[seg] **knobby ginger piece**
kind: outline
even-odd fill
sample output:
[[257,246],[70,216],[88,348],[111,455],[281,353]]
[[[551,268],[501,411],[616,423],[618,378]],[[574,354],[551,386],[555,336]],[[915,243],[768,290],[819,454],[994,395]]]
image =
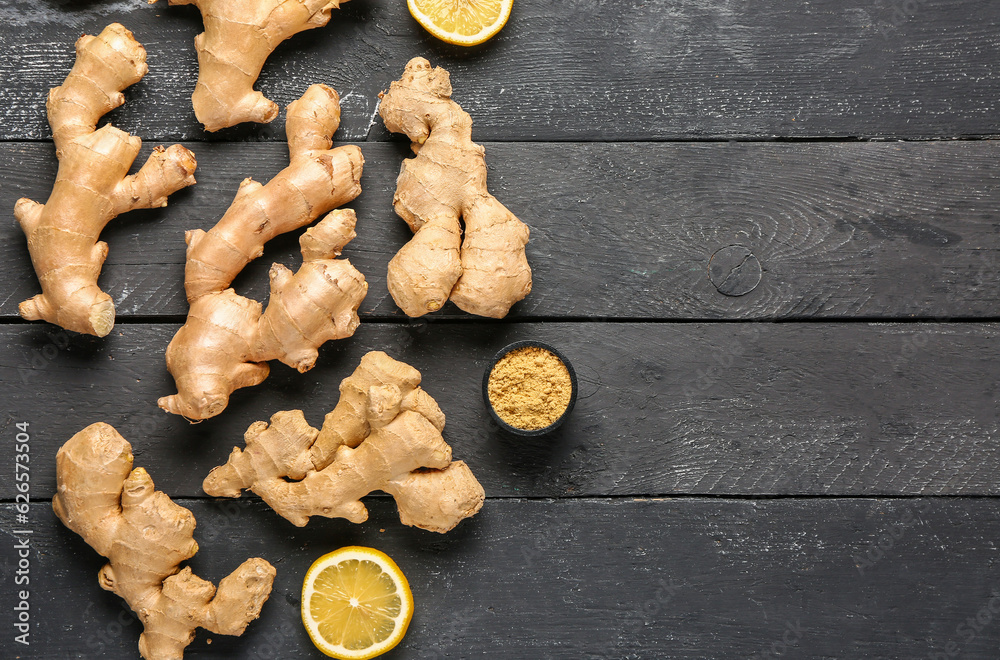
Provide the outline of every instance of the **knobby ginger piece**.
[[157,490],[144,468],[134,468],[130,444],[107,423],[94,423],[72,437],[56,454],[57,492],[53,499],[53,510],[60,520],[109,561],[97,574],[100,585],[125,600],[144,624],[138,649],[145,660],[180,660],[199,626],[217,634],[240,636],[259,613],[271,590],[276,570],[262,558],[250,558],[216,586],[194,575],[189,567],[179,567],[199,551],[193,536],[196,522],[191,512],[171,501],[166,494]]
[[[448,72],[420,57],[410,60],[401,79],[391,83],[389,91],[381,93],[379,111],[388,130],[409,136],[416,157],[403,161],[394,198],[394,209],[414,232],[414,237],[391,259],[388,270],[388,288],[395,302],[408,316],[415,317],[440,309],[450,298],[462,311],[494,318],[504,318],[512,305],[531,293],[532,278],[525,251],[530,229],[488,192],[484,148],[471,140],[472,119],[451,97],[452,89]],[[462,221],[465,227],[465,237],[462,241]]]
[[215,131],[244,122],[268,123],[278,115],[278,106],[253,88],[267,58],[280,43],[299,32],[327,25],[332,10],[349,0],[169,0],[169,5],[196,5],[202,14],[205,30],[194,39],[199,65],[199,75],[192,98],[195,115],[208,131]]
[[366,353],[356,371],[341,383],[339,404],[326,417],[321,431],[309,426],[300,410],[278,412],[267,422],[259,421],[250,426],[245,435],[246,449],[234,448],[227,463],[212,470],[204,482],[205,493],[218,497],[239,497],[243,489],[251,489],[279,514],[298,526],[304,526],[311,516],[342,517],[359,524],[367,519],[367,511],[360,498],[377,489],[394,496],[403,523],[443,534],[479,511],[486,495],[466,463],[452,460],[451,449],[440,436],[446,419],[434,400],[419,385],[421,379],[419,371],[380,352]]
[[324,85],[312,85],[301,98],[288,106],[287,130],[291,164],[264,185],[244,179],[231,206],[211,231],[188,231],[185,288],[190,307],[187,321],[167,347],[166,361],[179,393],[158,399],[160,408],[196,421],[212,417],[224,410],[234,389],[260,384],[269,374],[268,360],[277,359],[303,373],[313,367],[323,342],[351,336],[359,325],[357,311],[367,292],[366,278],[345,259],[337,259],[345,245],[355,237],[355,211],[335,210],[300,237],[303,264],[296,273],[277,263],[270,270],[270,302],[264,311],[260,303],[237,294],[229,285],[250,261],[262,255],[264,244],[275,236],[307,225],[323,214],[357,197],[364,160],[359,148],[351,145],[330,149],[340,118],[339,98],[334,90]]
[[25,198],[19,199],[13,212],[25,234],[34,267],[43,292],[19,304],[19,314],[27,320],[44,320],[73,331],[103,337],[114,327],[115,309],[111,297],[100,289],[97,283],[109,246],[97,238],[110,220],[130,210],[166,206],[169,194],[194,183],[195,154],[182,146],[157,147],[136,174],[127,174],[141,147],[141,140],[108,124],[96,130],[96,124],[102,116],[125,102],[122,90],[137,82],[147,73],[146,52],[125,27],[114,22],[97,36],[83,35],[76,43],[76,62],[63,84],[50,90],[46,107],[60,166],[51,194],[44,205]]

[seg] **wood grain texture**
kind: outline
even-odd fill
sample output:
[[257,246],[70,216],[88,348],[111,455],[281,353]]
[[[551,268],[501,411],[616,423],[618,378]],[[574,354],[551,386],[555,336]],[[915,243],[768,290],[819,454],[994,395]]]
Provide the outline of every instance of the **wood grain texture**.
[[[343,123],[337,142],[359,141],[367,159],[357,238],[344,252],[371,283],[356,336],[323,347],[317,368],[302,376],[276,363],[263,386],[239,391],[223,416],[194,426],[155,407],[157,397],[174,391],[162,354],[187,310],[182,289],[184,230],[213,226],[246,175],[265,182],[286,164],[283,121],[204,134],[189,100],[197,73],[192,40],[203,27],[197,9],[127,1],[8,0],[0,10],[0,206],[9,216],[0,226],[0,461],[11,469],[0,481],[0,610],[15,607],[18,529],[30,529],[31,647],[16,646],[9,626],[0,641],[3,658],[135,658],[139,625],[117,599],[96,585],[101,559],[51,514],[56,448],[88,423],[111,422],[133,445],[137,464],[198,517],[196,573],[216,582],[248,556],[262,556],[279,568],[274,594],[257,622],[239,639],[199,633],[186,658],[319,658],[298,621],[300,584],[309,562],[338,546],[360,543],[387,551],[406,572],[418,603],[404,644],[384,658],[736,658],[994,658],[1000,641],[1000,565],[996,560],[1000,459],[1000,161],[994,140],[936,141],[1000,136],[999,3],[988,0],[756,0],[517,0],[509,26],[486,45],[466,50],[440,44],[414,23],[401,0],[351,0],[327,26],[289,39],[267,62],[257,88],[284,107],[314,82],[331,83],[342,95]],[[388,497],[367,497],[372,519],[364,526],[322,518],[296,529],[253,498],[213,501],[201,492],[202,478],[225,458],[251,422],[297,407],[316,425],[337,400],[337,386],[368,350],[383,350],[416,366],[448,417],[445,438],[484,484],[488,499],[481,513],[444,537],[402,526]],[[72,66],[74,40],[113,21],[123,22],[148,49],[150,72],[107,119],[147,141],[140,159],[159,142],[187,141],[199,156],[198,185],[173,196],[170,208],[132,213],[108,226],[110,254],[100,283],[116,301],[122,323],[103,340],[18,321],[16,304],[38,291],[22,234],[10,218],[17,197],[47,198],[57,169],[43,104]],[[387,133],[377,115],[377,95],[418,54],[451,71],[457,99],[475,120],[474,138],[486,145],[492,192],[532,227],[533,293],[502,323],[470,318],[451,306],[429,319],[407,322],[387,295],[385,265],[410,234],[390,208],[396,175],[408,146]],[[580,399],[568,424],[544,439],[513,438],[490,424],[479,385],[488,359],[506,343],[532,337],[556,345],[572,360],[581,381]],[[263,300],[270,263],[298,264],[297,234],[279,238],[234,284],[241,293]],[[29,422],[31,505],[19,522],[13,473],[17,422]],[[844,138],[922,140],[927,142],[833,142]]]
[[[490,496],[588,496],[670,494],[757,495],[1000,495],[1000,418],[996,402],[1000,384],[1000,324],[921,324],[793,323],[771,324],[549,323],[362,324],[355,337],[325,345],[315,369],[303,375],[276,363],[264,385],[237,391],[223,415],[195,425],[157,409],[156,398],[176,391],[163,363],[164,349],[177,326],[136,324],[119,327],[108,339],[47,337],[43,326],[0,325],[0,406],[6,418],[0,460],[13,464],[14,422],[30,422],[36,442],[32,462],[35,493],[48,498],[54,490],[54,453],[73,434],[96,420],[111,423],[132,443],[138,461],[155,467],[160,487],[175,496],[198,496],[209,469],[224,462],[249,425],[280,410],[301,408],[315,426],[336,403],[340,381],[352,372],[365,351],[382,350],[422,371],[425,387],[447,414],[446,440],[472,468]],[[550,436],[535,439],[511,438],[491,423],[481,397],[481,381],[487,362],[504,344],[532,338],[558,346],[572,362],[580,379],[580,397],[569,421]],[[0,498],[14,498],[14,482],[1,480]]]
[[[740,500],[687,498],[679,500],[488,500],[480,514],[444,537],[399,526],[390,500],[371,501],[372,520],[360,527],[332,520],[297,530],[258,503],[229,507],[216,502],[179,500],[196,514],[199,551],[191,565],[200,576],[217,581],[247,556],[262,556],[278,569],[274,590],[260,617],[240,639],[199,633],[185,658],[320,658],[299,622],[300,583],[311,560],[346,543],[374,546],[393,556],[408,577],[417,606],[408,634],[387,659],[492,657],[535,659],[694,658],[941,658],[951,648],[963,658],[994,658],[1000,635],[996,611],[1000,572],[995,559],[1000,526],[993,501],[970,499],[867,500]],[[135,658],[139,626],[115,596],[99,588],[96,577],[103,560],[56,520],[46,502],[30,509],[32,645],[20,658]],[[12,505],[0,505],[0,556],[6,583],[17,563]],[[0,603],[8,613],[15,604],[12,589],[4,589]]]
[[[606,2],[583,0],[560,3],[558,12],[546,0],[518,0],[507,28],[487,44],[471,49],[448,46],[427,35],[396,0],[354,0],[335,13],[330,26],[296,36],[279,47],[266,64],[257,88],[284,107],[315,81],[331,84],[344,96],[344,134],[349,140],[388,139],[376,113],[377,93],[400,74],[407,59],[422,55],[452,71],[457,100],[474,116],[478,140],[621,140],[854,136],[916,138],[995,135],[1000,131],[994,100],[1000,95],[1000,78],[990,56],[1000,45],[1000,5],[990,0],[913,0],[877,3],[866,0],[818,0],[805,4],[771,0],[670,0]],[[203,27],[196,9],[118,0],[67,5],[56,0],[12,0],[0,12],[0,97],[5,99],[0,139],[39,139],[50,135],[44,112],[45,92],[63,80],[72,63],[72,44],[82,32],[94,33],[113,20],[123,22],[149,50],[150,74],[127,93],[128,103],[110,116],[117,125],[146,139],[206,139],[194,118],[189,99],[197,75],[193,38]],[[216,134],[223,139],[283,139],[281,118],[269,126],[245,126]]]
[[[626,318],[674,319],[995,317],[1000,298],[1000,143],[984,142],[750,144],[746,143],[487,144],[492,191],[533,229],[528,254],[535,275],[532,295],[514,307],[512,318]],[[211,227],[227,208],[240,181],[247,175],[265,182],[288,163],[283,144],[191,143],[199,159],[198,184],[172,196],[169,208],[134,212],[112,222],[102,236],[111,246],[100,284],[113,296],[120,317],[186,316],[187,306],[183,293],[184,230]],[[344,253],[365,275],[371,287],[360,313],[367,318],[404,318],[387,293],[385,277],[388,262],[411,234],[391,209],[395,178],[407,148],[398,144],[362,144],[366,160],[362,195],[350,205],[358,211],[358,237]],[[21,195],[45,201],[56,171],[52,145],[39,143],[0,143],[0,162],[8,163],[0,194],[0,207],[10,210]],[[38,292],[23,236],[14,222],[0,223],[0,258],[8,273],[0,282],[0,319],[16,319],[18,303]],[[709,278],[709,260],[718,249],[736,244],[752,249],[764,271],[759,285],[747,295],[732,297],[719,292]],[[239,292],[264,301],[270,263],[299,264],[298,232],[275,240],[235,283]],[[450,304],[439,316],[470,318]]]

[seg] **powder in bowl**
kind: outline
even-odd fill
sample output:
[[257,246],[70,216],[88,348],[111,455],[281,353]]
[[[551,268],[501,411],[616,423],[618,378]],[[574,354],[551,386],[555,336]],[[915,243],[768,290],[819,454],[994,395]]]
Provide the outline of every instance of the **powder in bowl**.
[[515,429],[530,430],[544,429],[560,419],[570,405],[573,393],[573,384],[569,370],[558,355],[544,348],[536,346],[524,346],[510,351],[497,361],[490,372],[487,385],[489,402],[496,414],[501,420]]

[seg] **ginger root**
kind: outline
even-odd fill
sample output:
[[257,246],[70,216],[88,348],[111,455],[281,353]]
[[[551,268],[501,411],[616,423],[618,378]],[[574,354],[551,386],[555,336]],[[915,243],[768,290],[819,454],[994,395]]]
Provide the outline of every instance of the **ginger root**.
[[263,313],[260,303],[238,295],[228,286],[248,262],[262,255],[264,244],[275,236],[309,224],[322,214],[357,197],[364,160],[359,148],[352,145],[331,149],[332,137],[340,122],[339,98],[334,90],[324,85],[312,85],[301,98],[288,106],[287,130],[291,163],[264,186],[248,178],[243,181],[230,208],[210,231],[194,230],[186,233],[187,251],[185,286],[190,308],[187,321],[171,341],[165,354],[179,393],[158,399],[161,409],[198,421],[217,415],[225,408],[234,389],[260,384],[270,372],[266,361],[277,359],[303,373],[313,367],[323,342],[351,336],[359,324],[357,310],[368,291],[364,276],[345,259],[335,259],[354,236],[355,211],[335,210],[300,238],[304,262],[296,274],[276,263],[270,270],[270,301]]
[[195,38],[199,67],[199,75],[192,98],[195,115],[208,131],[215,131],[244,122],[268,123],[278,115],[278,106],[253,88],[267,58],[280,43],[299,32],[326,25],[330,18],[331,11],[347,0],[169,0],[170,5],[195,5],[202,13],[205,30]]
[[377,489],[395,497],[402,523],[443,534],[480,510],[486,494],[464,461],[452,461],[451,449],[440,436],[446,419],[434,400],[419,385],[421,379],[419,371],[380,352],[367,353],[353,374],[341,382],[338,405],[326,416],[321,431],[309,426],[300,410],[277,412],[269,423],[259,421],[250,426],[245,435],[246,449],[234,448],[226,464],[212,470],[204,482],[205,493],[218,497],[238,497],[243,489],[251,489],[279,514],[297,526],[304,526],[311,516],[342,517],[359,524],[367,519],[367,511],[360,498]]
[[98,573],[99,585],[123,598],[137,614],[144,628],[139,641],[140,654],[147,660],[180,660],[199,626],[218,634],[241,636],[249,622],[257,618],[271,590],[276,570],[262,558],[249,559],[219,583],[218,590],[213,584],[194,575],[188,566],[180,570],[179,565],[196,554],[199,548],[192,535],[196,524],[191,512],[171,501],[165,493],[155,490],[152,480],[143,468],[132,469],[133,459],[130,444],[107,423],[94,423],[72,437],[57,453],[57,492],[53,499],[53,510],[60,520],[109,561]]
[[[387,287],[398,306],[411,318],[440,309],[449,298],[461,309],[470,313],[495,318],[505,317],[511,306],[530,293],[533,278],[524,252],[530,229],[488,192],[484,148],[471,140],[472,119],[451,97],[452,90],[448,72],[420,57],[410,60],[401,79],[391,83],[389,91],[382,93],[379,111],[388,130],[407,134],[417,157],[403,161],[394,198],[394,209],[416,234],[389,262]],[[461,242],[461,221],[465,224],[465,240]]]
[[124,103],[123,89],[139,81],[147,72],[146,52],[126,28],[114,22],[97,36],[83,35],[76,43],[76,62],[63,84],[50,90],[46,107],[60,166],[50,197],[44,205],[22,197],[16,204],[14,214],[27,237],[28,247],[43,292],[20,304],[19,314],[27,320],[46,320],[66,329],[103,337],[114,327],[115,311],[111,297],[100,289],[97,282],[109,245],[97,239],[107,223],[117,215],[135,209],[167,206],[168,195],[195,182],[196,161],[193,153],[182,146],[157,147],[136,175],[127,174],[141,147],[141,140],[107,124],[95,131],[99,118]]

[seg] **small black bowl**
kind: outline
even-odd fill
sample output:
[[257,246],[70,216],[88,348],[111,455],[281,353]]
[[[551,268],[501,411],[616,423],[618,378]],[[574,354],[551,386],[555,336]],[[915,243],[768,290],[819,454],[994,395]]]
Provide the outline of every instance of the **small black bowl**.
[[[578,392],[577,378],[573,367],[564,354],[554,347],[543,342],[531,340],[523,340],[509,344],[502,349],[492,358],[485,371],[482,383],[482,393],[486,407],[494,421],[504,430],[517,436],[531,437],[544,435],[554,430],[563,424],[574,408]],[[498,361],[514,350],[526,347],[536,347],[549,351],[559,358],[568,370],[571,382],[571,393],[569,402],[564,413],[549,426],[539,429],[526,430],[512,426],[506,422],[498,415],[490,401],[488,390],[489,377]]]

